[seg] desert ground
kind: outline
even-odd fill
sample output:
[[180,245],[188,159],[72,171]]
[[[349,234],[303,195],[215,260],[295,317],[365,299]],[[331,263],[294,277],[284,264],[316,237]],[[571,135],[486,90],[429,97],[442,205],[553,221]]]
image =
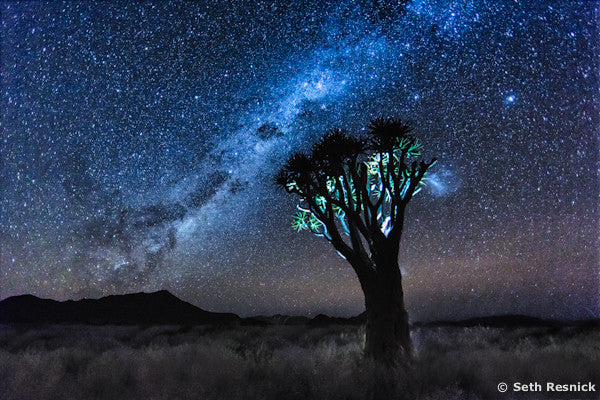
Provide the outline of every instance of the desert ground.
[[[545,328],[427,327],[415,328],[412,333],[416,356],[411,364],[392,370],[384,370],[363,359],[364,326],[332,326],[313,328],[302,326],[246,326],[228,327],[206,326],[160,326],[144,327],[110,326],[16,326],[0,325],[0,400],[95,399],[300,399],[367,399],[374,398],[405,399],[472,399],[587,398],[581,395],[499,393],[497,387],[500,381],[511,385],[515,382],[600,382],[600,330],[596,328]],[[598,391],[591,398],[599,398]]]

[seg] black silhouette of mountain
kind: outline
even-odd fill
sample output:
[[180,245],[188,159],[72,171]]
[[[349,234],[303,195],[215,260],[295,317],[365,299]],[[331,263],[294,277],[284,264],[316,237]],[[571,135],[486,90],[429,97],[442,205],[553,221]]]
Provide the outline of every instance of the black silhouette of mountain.
[[43,299],[30,295],[14,296],[0,302],[0,323],[66,324],[115,325],[155,325],[178,324],[238,324],[241,320],[237,315],[229,313],[215,313],[206,311],[181,300],[165,290],[152,293],[139,293],[109,296],[98,299],[84,299],[76,301],[71,300],[62,302],[48,299]]
[[[228,325],[235,324],[263,326],[278,325],[305,325],[311,327],[318,327],[330,325],[360,325],[366,323],[366,312],[350,318],[334,317],[320,314],[311,319],[301,316],[272,315],[242,318],[232,313],[217,313],[206,311],[182,300],[165,290],[152,293],[137,293],[121,295],[115,295],[94,299],[71,300],[62,302],[48,299],[42,299],[32,295],[25,295],[10,297],[0,302],[0,323],[64,324],[115,325],[190,325],[207,324]],[[445,326],[468,327],[478,326],[493,327],[553,327],[576,326],[584,328],[600,327],[600,320],[596,319],[577,321],[564,321],[538,318],[524,315],[502,315],[496,316],[479,317],[455,321],[415,322],[413,327],[428,327]]]
[[366,323],[366,311],[354,317],[347,318],[337,317],[332,317],[322,314],[317,315],[309,321],[307,325],[313,327],[325,326],[330,325],[360,325]]
[[[463,320],[447,321],[416,322],[411,326],[416,327],[433,327],[444,326],[467,327],[473,327],[477,326],[502,328],[521,327],[539,327],[558,328],[570,326],[574,327],[589,328],[600,327],[600,320],[596,319],[569,321],[565,321],[549,319],[544,319],[530,316],[514,314],[516,315],[505,315],[478,317]],[[356,316],[348,318],[332,317],[322,314],[320,314],[308,321],[307,326],[316,327],[331,325],[360,325],[366,323],[366,311]]]
[[515,314],[479,317],[462,320],[452,321],[437,321],[422,323],[415,323],[414,326],[434,327],[439,326],[473,327],[477,326],[490,327],[549,327],[556,328],[568,326],[574,326],[589,327],[600,326],[600,320],[595,319],[571,321],[566,321],[551,319],[544,319],[525,315]]
[[244,319],[244,323],[251,325],[260,325],[264,326],[275,325],[306,325],[310,320],[310,318],[303,316],[291,316],[285,315],[278,314],[271,316],[255,316]]

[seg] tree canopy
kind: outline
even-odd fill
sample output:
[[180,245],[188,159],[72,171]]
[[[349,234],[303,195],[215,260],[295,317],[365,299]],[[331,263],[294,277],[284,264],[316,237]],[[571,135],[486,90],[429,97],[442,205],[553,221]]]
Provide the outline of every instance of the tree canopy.
[[366,136],[353,136],[343,129],[332,129],[314,144],[309,154],[294,153],[276,176],[276,183],[290,193],[297,194],[300,198],[299,210],[293,218],[292,227],[298,231],[307,230],[328,240],[345,259],[360,257],[365,261],[372,258],[378,245],[386,242],[399,243],[404,221],[404,210],[411,198],[420,191],[427,171],[436,161],[426,162],[421,159],[421,145],[411,133],[413,129],[408,123],[396,118],[382,118],[372,120],[366,131]]

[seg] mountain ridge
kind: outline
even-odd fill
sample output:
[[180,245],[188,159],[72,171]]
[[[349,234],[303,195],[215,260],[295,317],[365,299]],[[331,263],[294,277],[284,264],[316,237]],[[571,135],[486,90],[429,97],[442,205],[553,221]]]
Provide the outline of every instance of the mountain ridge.
[[[51,324],[124,325],[199,325],[203,324],[271,326],[276,325],[303,325],[309,327],[318,327],[330,325],[363,325],[366,321],[366,312],[348,318],[331,316],[320,314],[312,318],[304,316],[291,316],[278,314],[271,316],[257,316],[242,318],[233,313],[224,313],[210,312],[182,300],[165,289],[150,293],[142,292],[105,296],[98,299],[85,299],[60,301],[42,298],[29,294],[13,296],[0,301],[0,323]],[[470,318],[461,320],[452,320],[421,322],[413,322],[412,327],[433,327],[444,326],[467,327],[479,326],[492,327],[556,327],[571,326],[600,327],[600,320],[595,319],[572,321],[553,320],[518,314],[506,314]]]
[[58,301],[51,299],[44,299],[28,294],[10,297],[0,301],[0,323],[74,324],[105,325],[155,325],[178,324],[236,324],[240,322],[240,317],[231,313],[215,313],[204,310],[182,300],[165,290],[148,293],[141,292],[121,295],[111,295],[95,299],[89,299]]

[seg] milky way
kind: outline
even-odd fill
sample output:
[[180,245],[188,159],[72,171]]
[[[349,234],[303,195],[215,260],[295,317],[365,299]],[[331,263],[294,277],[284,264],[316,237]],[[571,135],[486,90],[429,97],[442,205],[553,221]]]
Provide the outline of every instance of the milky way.
[[396,116],[412,121],[427,158],[438,157],[425,188],[409,205],[400,261],[411,319],[455,318],[500,313],[520,313],[559,318],[587,318],[600,316],[598,135],[599,117],[599,4],[592,1],[534,2],[456,1],[369,2],[148,2],[123,5],[106,2],[8,2],[0,4],[1,132],[0,298],[25,293],[60,299],[165,289],[206,309],[246,314],[356,314],[364,308],[362,293],[352,270],[325,241],[289,227],[296,199],[274,188],[273,175],[291,153],[305,150],[331,127],[344,127],[358,135],[372,117]]

